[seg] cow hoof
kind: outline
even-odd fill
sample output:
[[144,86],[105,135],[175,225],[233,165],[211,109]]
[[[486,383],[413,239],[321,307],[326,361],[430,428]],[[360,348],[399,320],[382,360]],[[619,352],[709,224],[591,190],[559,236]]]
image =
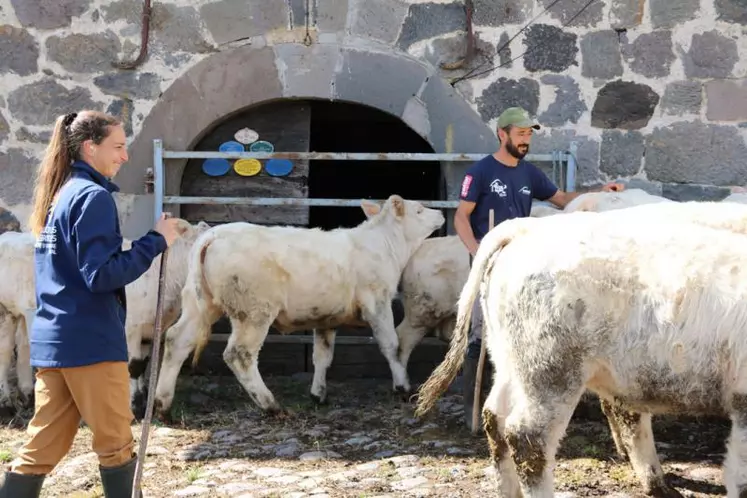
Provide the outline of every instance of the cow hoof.
[[648,495],[657,498],[683,498],[682,494],[674,488],[666,484],[662,484],[652,488]]
[[155,400],[154,405],[154,412],[153,419],[158,421],[165,425],[173,425],[173,420],[170,409],[164,409],[162,404],[159,400]]
[[141,392],[137,392],[133,398],[132,407],[133,414],[136,420],[140,421],[144,419],[147,405],[147,396]]
[[323,406],[328,404],[327,397],[326,395],[321,396],[311,393],[310,396],[314,404],[318,406]]
[[403,386],[396,386],[394,389],[395,395],[405,402],[409,402],[412,395],[412,391],[407,389]]
[[29,395],[19,394],[19,400],[21,409],[26,410],[33,409],[35,405],[35,396],[33,392]]
[[7,421],[7,420],[11,420],[15,417],[16,413],[16,409],[12,406],[0,406],[0,420]]
[[276,407],[272,407],[267,409],[266,411],[268,415],[278,420],[284,420],[292,418],[295,414],[290,410],[283,407],[278,406]]

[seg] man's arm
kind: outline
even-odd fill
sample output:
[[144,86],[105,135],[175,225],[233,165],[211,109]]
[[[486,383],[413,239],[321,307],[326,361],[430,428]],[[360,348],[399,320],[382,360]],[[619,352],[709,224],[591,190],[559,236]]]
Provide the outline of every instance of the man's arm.
[[479,245],[476,240],[470,222],[470,215],[475,208],[476,204],[475,202],[460,200],[454,218],[454,224],[455,230],[463,243],[473,257],[477,251]]
[[[551,203],[562,210],[574,199],[585,192],[568,192],[558,189],[556,193],[551,197],[546,199]],[[598,189],[591,190],[588,192],[601,192],[599,191],[609,192],[613,191],[618,192],[623,191],[625,188],[623,184],[611,182]]]

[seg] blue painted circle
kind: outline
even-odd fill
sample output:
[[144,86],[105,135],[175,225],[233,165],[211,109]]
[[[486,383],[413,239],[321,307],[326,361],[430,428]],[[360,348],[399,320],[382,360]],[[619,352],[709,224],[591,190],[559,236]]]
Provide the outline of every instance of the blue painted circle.
[[203,163],[202,169],[204,173],[210,176],[220,176],[224,175],[229,171],[231,167],[231,163],[225,159],[215,158],[206,159]]
[[236,141],[228,141],[223,143],[219,147],[219,152],[245,152],[244,145]]
[[269,175],[274,176],[285,176],[289,174],[293,168],[293,164],[291,160],[285,159],[271,159],[266,162],[265,166],[265,170]]

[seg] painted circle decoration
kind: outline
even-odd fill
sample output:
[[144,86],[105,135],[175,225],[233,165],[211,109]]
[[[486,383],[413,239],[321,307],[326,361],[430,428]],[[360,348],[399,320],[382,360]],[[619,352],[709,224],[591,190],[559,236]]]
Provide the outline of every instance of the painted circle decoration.
[[238,142],[234,141],[229,141],[222,143],[219,147],[219,152],[245,152],[244,145]]
[[253,143],[250,147],[250,152],[270,153],[274,152],[274,147],[270,142],[260,140]]
[[236,173],[242,176],[254,176],[258,174],[261,170],[262,166],[260,162],[256,159],[240,159],[234,163],[234,169]]
[[202,169],[204,173],[210,176],[221,176],[226,174],[230,170],[231,166],[230,162],[225,159],[215,158],[210,158],[203,161]]
[[257,132],[249,128],[242,128],[235,133],[234,137],[236,141],[246,145],[246,144],[250,144],[258,140],[259,136]]
[[293,168],[293,162],[287,159],[270,159],[265,165],[265,170],[269,175],[274,176],[287,176],[291,172]]

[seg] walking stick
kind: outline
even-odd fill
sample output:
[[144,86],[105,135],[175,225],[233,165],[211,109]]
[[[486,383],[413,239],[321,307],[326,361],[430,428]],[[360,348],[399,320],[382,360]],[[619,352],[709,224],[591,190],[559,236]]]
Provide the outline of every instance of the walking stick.
[[[148,393],[145,414],[143,420],[139,450],[136,465],[136,469],[131,498],[141,498],[141,482],[149,432],[153,409],[157,375],[159,367],[160,347],[162,331],[163,297],[166,264],[169,250],[167,248],[162,255],[160,263],[154,335],[151,350],[151,370],[149,378]],[[167,219],[170,216],[166,214]]]
[[[482,318],[483,324],[481,332],[481,347],[476,374],[476,380],[474,390],[474,394],[472,418],[472,433],[477,434],[477,427],[480,415],[479,409],[482,386],[482,379],[486,354],[486,341],[484,336],[485,324],[484,326],[485,319],[484,315]],[[489,231],[493,229],[494,225],[494,209],[489,209]]]

